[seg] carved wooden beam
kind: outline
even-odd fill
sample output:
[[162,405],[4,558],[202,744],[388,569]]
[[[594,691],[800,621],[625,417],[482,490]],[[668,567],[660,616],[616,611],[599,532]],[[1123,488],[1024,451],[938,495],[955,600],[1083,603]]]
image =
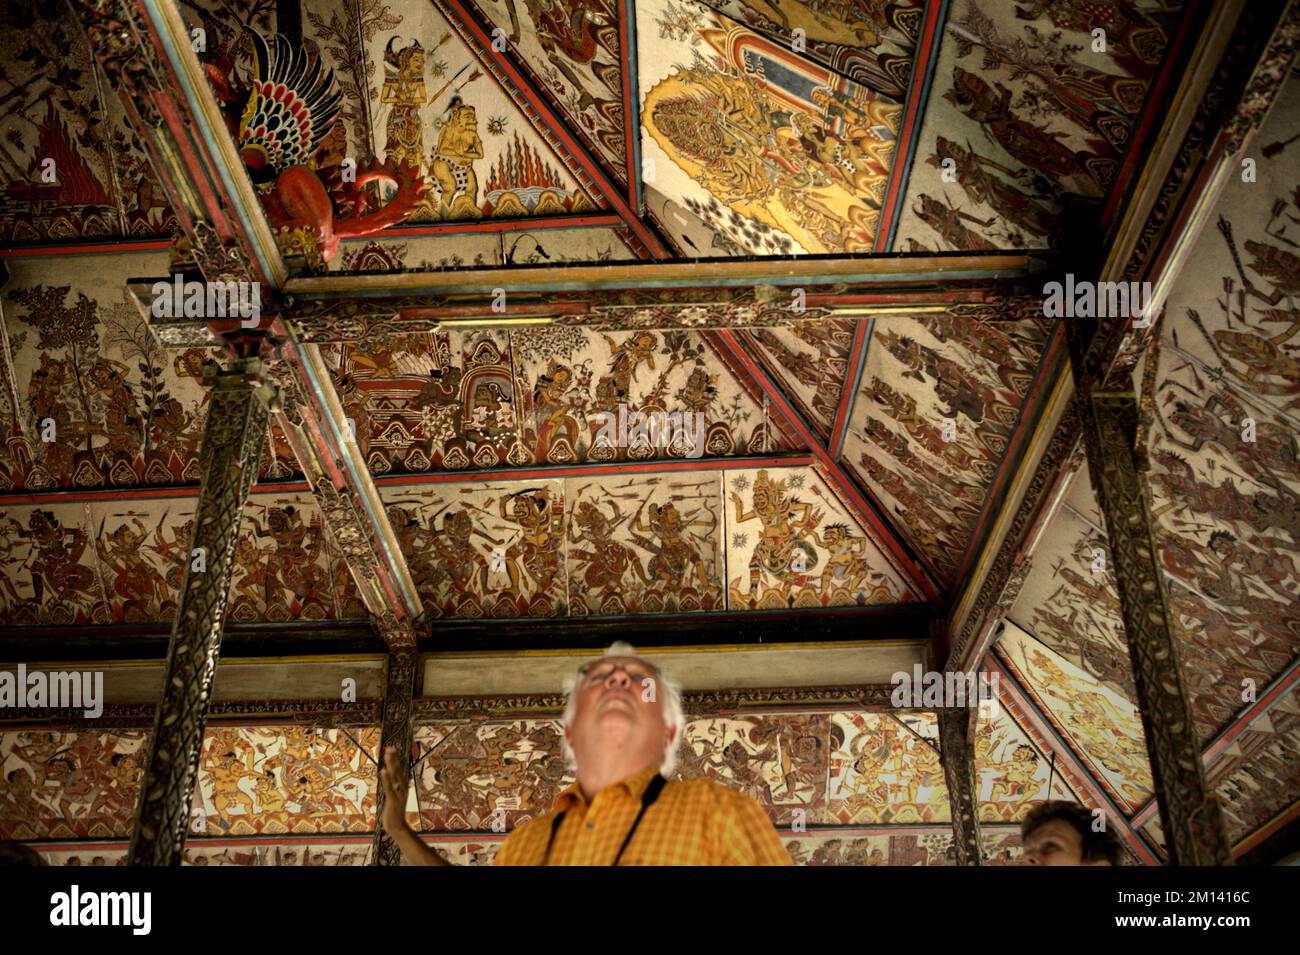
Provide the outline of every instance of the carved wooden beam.
[[[418,655],[413,649],[390,652],[386,664],[386,674],[379,758],[381,762],[386,748],[391,746],[397,751],[398,777],[404,779],[409,775],[413,736],[413,701],[418,692],[417,685],[419,677]],[[398,866],[402,864],[402,852],[397,844],[378,822],[383,813],[386,799],[384,790],[381,786],[378,792],[372,864],[382,866]]]
[[1196,865],[1225,865],[1231,862],[1230,848],[1217,800],[1207,784],[1200,760],[1200,747],[1183,676],[1167,598],[1164,575],[1158,558],[1148,490],[1143,473],[1146,469],[1145,455],[1139,451],[1139,416],[1137,400],[1131,388],[1125,393],[1096,389],[1082,357],[1087,347],[1088,323],[1080,322],[1071,324],[1071,348],[1082,432],[1092,482],[1105,523],[1145,738],[1171,864]]
[[[341,274],[290,278],[278,307],[287,333],[300,343],[327,343],[424,332],[443,327],[519,327],[571,325],[610,330],[675,328],[730,329],[770,326],[835,317],[920,317],[937,312],[987,321],[1019,320],[1028,308],[1042,315],[1043,299],[1027,276],[1046,267],[1046,261],[1015,253],[963,256],[804,257],[781,259],[545,266],[518,266],[362,275]],[[164,346],[185,347],[210,345],[215,324],[192,318],[151,318],[149,323]],[[127,287],[145,313],[151,312],[154,279],[136,279]]]

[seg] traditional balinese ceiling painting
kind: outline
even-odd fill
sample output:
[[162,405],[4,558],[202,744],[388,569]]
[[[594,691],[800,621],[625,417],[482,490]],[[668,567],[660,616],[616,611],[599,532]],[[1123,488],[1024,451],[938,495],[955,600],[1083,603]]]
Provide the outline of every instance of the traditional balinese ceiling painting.
[[65,5],[23,1],[6,4],[0,16],[0,100],[4,110],[0,120],[0,243],[32,243],[86,238],[167,237],[178,227],[137,137],[124,118],[118,97],[101,93],[108,88],[85,40],[84,30]]
[[[206,417],[207,390],[203,385],[204,366],[223,357],[218,349],[163,350],[124,289],[128,279],[167,273],[165,252],[95,256],[89,269],[84,260],[44,257],[8,260],[11,277],[0,294],[4,348],[0,352],[0,421],[5,443],[0,453],[0,491],[198,484],[198,455]],[[278,480],[298,474],[297,463],[277,427],[272,427],[260,472],[263,478]]]
[[709,6],[786,47],[793,47],[796,30],[802,30],[802,51],[807,58],[895,100],[903,99],[911,79],[912,57],[920,31],[925,3],[921,0],[855,0],[827,3],[816,0],[703,0]]
[[[307,834],[374,831],[379,728],[358,727],[355,732],[299,726],[211,726],[205,737],[190,826],[195,836]],[[6,785],[0,798],[0,837],[16,840],[125,837],[130,834],[148,735],[144,731],[84,732],[20,731],[0,734],[0,753]]]
[[1234,740],[1232,746],[1207,774],[1210,785],[1214,787],[1224,811],[1226,825],[1233,841],[1242,840],[1288,810],[1294,813],[1295,794],[1300,788],[1300,694],[1300,688],[1293,688],[1287,695]]
[[511,466],[709,458],[793,450],[798,447],[773,427],[761,406],[713,352],[700,332],[686,331],[599,332],[576,326],[526,331],[438,331],[354,344],[320,346],[348,416],[354,420],[360,449],[373,473],[480,470]]
[[999,656],[1022,686],[1026,687],[1041,710],[1045,712],[1062,734],[1087,743],[1080,754],[1114,801],[1129,814],[1136,810],[1152,795],[1152,784],[1140,715],[1132,703],[1033,638],[1014,624],[1007,623],[998,643]]
[[[1149,486],[1160,561],[1166,576],[1168,600],[1197,734],[1207,745],[1293,664],[1299,654],[1300,532],[1296,519],[1300,490],[1296,408],[1300,377],[1287,353],[1298,325],[1292,308],[1299,214],[1287,142],[1300,127],[1300,109],[1294,76],[1259,134],[1255,181],[1229,180],[1212,221],[1200,235],[1164,310],[1157,367],[1139,369],[1135,380],[1149,388]],[[1075,475],[1066,500],[1046,532],[1009,619],[1036,637],[1044,654],[1059,653],[1061,669],[1079,668],[1109,694],[1136,701],[1128,652],[1101,514],[1085,468]],[[1240,838],[1288,807],[1295,789],[1282,767],[1293,765],[1300,750],[1291,728],[1290,696],[1257,719],[1238,746],[1245,748],[1211,764],[1209,775],[1227,809],[1233,838]],[[1100,753],[1117,725],[1113,718],[1065,726],[1080,753]],[[1050,680],[1033,688],[1047,694]],[[1259,783],[1261,773],[1280,785]]]
[[17,840],[127,837],[130,832],[143,764],[147,758],[148,733],[141,731],[100,732],[96,731],[66,732],[40,730],[0,733],[0,771],[6,784],[0,787],[0,839]]
[[[194,498],[174,498],[9,506],[0,518],[0,625],[13,626],[169,622],[174,619],[186,564],[199,571],[207,556],[192,554]],[[234,622],[352,619],[367,616],[346,565],[312,497],[304,495],[253,494],[246,505],[237,553],[240,563],[232,582],[230,616]]]
[[506,47],[526,70],[535,85],[559,110],[568,125],[622,186],[627,184],[628,153],[623,99],[624,71],[620,24],[625,15],[621,0],[468,0],[467,6],[476,11],[485,22],[505,35]]
[[[744,791],[768,810],[797,864],[950,864],[947,794],[938,760],[935,717],[927,713],[892,714],[852,710],[831,713],[691,715],[684,730],[677,779],[710,778]],[[185,863],[205,865],[365,864],[370,846],[353,840],[331,842],[328,835],[371,833],[375,822],[377,727],[319,729],[302,724],[209,725],[204,742]],[[489,864],[504,834],[548,807],[573,780],[560,754],[559,721],[552,716],[519,719],[423,720],[414,732],[415,784],[408,792],[407,820],[459,864]],[[148,735],[143,730],[80,731],[14,730],[0,733],[0,766],[7,784],[0,791],[0,839],[86,840],[85,845],[42,846],[51,864],[119,865],[131,824]],[[1059,773],[1049,777],[1048,761],[1005,708],[982,714],[977,730],[976,765],[987,856],[1005,862],[1019,847],[1012,825],[1045,793],[1051,777],[1053,798],[1076,798]],[[230,839],[275,837],[254,846]]]
[[947,315],[921,319],[891,318],[875,322],[844,445],[844,464],[885,508],[945,586],[952,585],[992,484],[1018,424],[1025,399],[1032,386],[1052,329],[1048,319],[996,324],[957,320]]
[[[949,821],[947,790],[938,757],[937,724],[933,714],[890,714],[851,710],[832,713],[748,714],[688,717],[679,754],[678,778],[710,778],[743,792],[763,806],[782,830],[802,821],[810,825],[919,825]],[[560,723],[553,719],[435,721],[422,724],[416,731],[415,747],[420,767],[407,803],[408,821],[423,832],[488,830],[495,815],[509,830],[549,808],[558,794],[574,781],[560,753]],[[1004,708],[994,716],[986,714],[979,720],[976,750],[982,821],[993,824],[1016,823],[1035,801],[1046,798],[1050,776],[1053,798],[1077,799],[1059,773],[1051,777],[1049,762]]]
[[862,529],[813,467],[605,475],[549,480],[386,485],[380,491],[427,613],[435,617],[597,616],[732,609],[776,609],[895,605],[916,599],[874,541]]
[[1076,473],[1065,501],[1033,555],[1028,576],[1007,618],[1065,659],[1130,701],[1136,700],[1127,644],[1106,536],[1085,469]]
[[849,372],[848,361],[858,319],[831,319],[794,322],[785,327],[762,328],[740,333],[741,338],[758,358],[767,372],[779,382],[783,394],[787,395],[824,445],[830,445],[832,426],[841,401]]
[[1246,679],[1262,690],[1300,654],[1300,447],[1295,436],[1300,425],[1300,366],[1292,356],[1300,327],[1294,299],[1300,290],[1300,196],[1296,192],[1295,162],[1287,147],[1300,125],[1300,84],[1293,73],[1259,135],[1255,179],[1249,183],[1230,176],[1213,223],[1207,223],[1166,306],[1152,400],[1151,487],[1163,565],[1173,582],[1171,600],[1185,633],[1184,672],[1199,670],[1206,683],[1195,701],[1199,727],[1206,738],[1242,707]]
[[363,832],[373,831],[377,800],[379,737],[378,727],[358,728],[355,733],[302,726],[223,727],[210,728],[205,738],[190,828],[197,835],[264,835]]
[[751,255],[871,251],[893,154],[901,107],[891,99],[797,56],[788,44],[771,41],[689,0],[645,0],[637,4],[638,66],[640,72],[643,179],[677,205],[684,206]]
[[953,0],[946,21],[944,36],[894,246],[898,251],[1045,248],[1055,243],[1063,195],[1099,201],[1108,194],[1184,5],[1176,0],[1138,0],[1132,3],[1035,0]]
[[[340,2],[312,6],[297,25],[278,24],[273,16],[251,16],[224,3],[198,13],[187,11],[193,26],[208,29],[207,50],[201,55],[232,132],[265,202],[275,204],[275,178],[291,166],[309,163],[320,169],[337,208],[353,208],[353,214],[335,218],[334,229],[339,237],[369,235],[386,225],[559,215],[594,211],[604,204],[596,190],[576,179],[572,160],[561,157],[522,113],[494,75],[475,56],[445,16],[432,4],[389,5],[373,0],[362,5]],[[287,140],[275,135],[276,83],[295,89],[307,124]],[[356,211],[357,188],[377,179],[391,182],[387,204],[364,214]],[[349,186],[343,165],[351,159],[356,184]]]

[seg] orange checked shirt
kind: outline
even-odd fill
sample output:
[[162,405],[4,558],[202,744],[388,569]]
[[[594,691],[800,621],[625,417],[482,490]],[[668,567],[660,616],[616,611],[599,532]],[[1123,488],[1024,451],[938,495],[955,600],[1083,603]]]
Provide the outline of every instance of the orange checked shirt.
[[[793,865],[769,817],[754,800],[709,780],[669,781],[643,817],[618,864],[623,865]],[[652,766],[622,782],[605,788],[588,805],[577,782],[556,797],[551,812],[522,824],[505,840],[495,858],[495,865],[543,865],[556,813],[566,813],[552,844],[548,865],[611,865],[639,813],[644,792],[659,770]]]

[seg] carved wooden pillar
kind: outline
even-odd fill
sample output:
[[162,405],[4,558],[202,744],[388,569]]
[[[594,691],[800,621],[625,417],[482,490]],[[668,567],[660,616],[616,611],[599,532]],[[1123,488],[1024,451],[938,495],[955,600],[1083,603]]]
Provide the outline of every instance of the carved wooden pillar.
[[[1065,320],[1089,472],[1105,525],[1157,801],[1171,865],[1231,865],[1231,854],[1218,803],[1205,781],[1200,746],[1181,669],[1163,575],[1158,559],[1148,490],[1143,475],[1148,466],[1139,403],[1130,380],[1118,389],[1101,389],[1104,370],[1098,343],[1114,337],[1114,324],[1123,320],[1111,318],[1099,322],[1089,319]],[[1147,354],[1147,377],[1154,377],[1159,350]]]
[[[416,690],[418,653],[413,649],[389,651],[386,666],[386,675],[380,748],[380,760],[382,765],[384,750],[391,745],[396,749],[400,780],[409,777],[413,734],[411,717],[412,703]],[[385,792],[380,786],[376,809],[376,829],[373,845],[372,864],[380,866],[396,866],[402,863],[402,854],[399,847],[378,822],[384,811]]]
[[256,358],[237,359],[229,371],[209,371],[207,383],[211,390],[200,460],[202,482],[194,518],[194,528],[168,654],[164,692],[158,708],[132,834],[130,865],[179,865],[187,831],[215,671],[219,657],[242,511],[265,445],[268,416],[273,390],[261,383],[262,362]]
[[957,865],[978,866],[982,864],[979,830],[979,808],[975,781],[974,752],[968,733],[974,713],[973,709],[962,707],[942,707],[937,710],[941,761],[943,765],[948,792]]
[[1085,392],[1082,397],[1083,434],[1092,481],[1105,522],[1154,784],[1171,865],[1231,865],[1231,854],[1217,799],[1205,783],[1200,748],[1173,635],[1163,576],[1158,563],[1149,501],[1142,472],[1146,470],[1145,454],[1138,450],[1139,410],[1134,392]]

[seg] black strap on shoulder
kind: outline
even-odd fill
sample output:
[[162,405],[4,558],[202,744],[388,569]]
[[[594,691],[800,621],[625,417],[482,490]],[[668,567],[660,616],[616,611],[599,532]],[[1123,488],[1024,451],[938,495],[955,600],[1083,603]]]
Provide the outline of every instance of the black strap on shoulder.
[[[643,794],[640,809],[632,826],[629,830],[612,864],[617,866],[623,854],[636,832],[647,809],[656,801],[667,782],[663,776],[657,774],[650,782]],[[542,865],[547,865],[552,848],[560,827],[567,812],[567,810],[556,815],[552,822],[551,831]]]

